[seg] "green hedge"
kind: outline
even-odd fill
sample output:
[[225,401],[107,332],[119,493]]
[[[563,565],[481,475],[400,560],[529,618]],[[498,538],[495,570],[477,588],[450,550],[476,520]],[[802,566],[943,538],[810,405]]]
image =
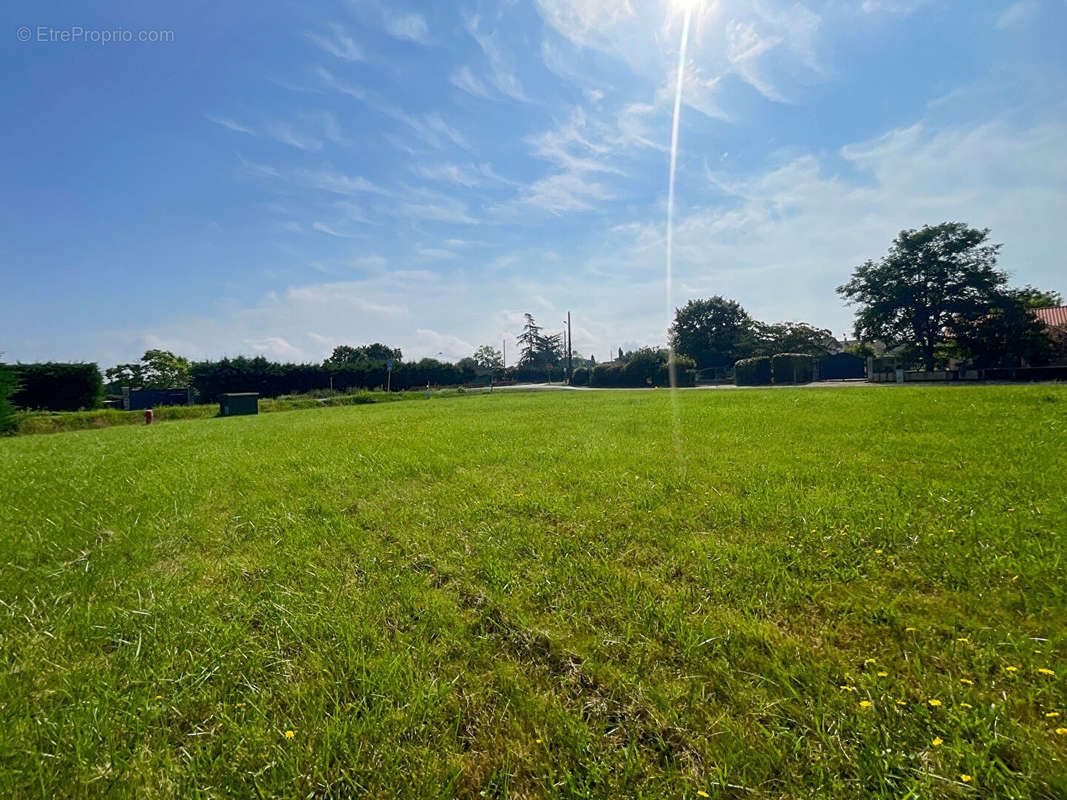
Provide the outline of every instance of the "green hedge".
[[771,371],[774,384],[794,384],[811,382],[814,378],[814,369],[815,359],[811,355],[792,353],[784,353],[771,356]]
[[760,356],[738,360],[734,365],[735,384],[741,386],[770,385],[772,381],[771,364],[771,358],[766,356]]
[[[600,364],[594,367],[590,376],[590,385],[596,387],[634,388],[649,387],[659,387],[666,388],[671,385],[667,354],[665,350],[658,351],[647,348],[631,355],[630,359],[624,363]],[[676,356],[675,361],[676,385],[683,387],[693,386],[695,382],[695,361],[685,356]]]
[[590,377],[590,370],[586,367],[578,367],[573,370],[571,381],[571,385],[580,386],[585,386],[589,385]]
[[[383,388],[388,384],[394,391],[423,388],[428,383],[437,386],[455,386],[472,381],[475,377],[474,369],[429,358],[414,363],[400,362],[394,365],[391,380],[387,376],[386,362],[369,361],[338,365],[297,364],[272,362],[263,357],[251,358],[240,356],[212,362],[196,362],[190,368],[190,383],[203,401],[215,401],[221,393],[253,391],[264,397],[328,390],[350,391]],[[541,371],[539,379],[545,381],[545,373]]]
[[99,407],[103,392],[103,380],[97,365],[93,363],[66,363],[48,362],[33,364],[18,364],[13,367],[19,386],[11,399],[14,405],[20,408],[30,410],[73,411]]
[[9,367],[0,363],[0,434],[9,433],[17,428],[17,422],[14,406],[10,400],[17,387],[17,381],[14,371]]

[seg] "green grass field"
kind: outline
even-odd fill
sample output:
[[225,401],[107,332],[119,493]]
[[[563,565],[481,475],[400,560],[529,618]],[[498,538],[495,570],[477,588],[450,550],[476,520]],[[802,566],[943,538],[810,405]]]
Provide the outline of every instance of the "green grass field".
[[107,429],[0,440],[0,797],[384,797],[1067,798],[1067,386],[701,391],[659,392],[500,394]]

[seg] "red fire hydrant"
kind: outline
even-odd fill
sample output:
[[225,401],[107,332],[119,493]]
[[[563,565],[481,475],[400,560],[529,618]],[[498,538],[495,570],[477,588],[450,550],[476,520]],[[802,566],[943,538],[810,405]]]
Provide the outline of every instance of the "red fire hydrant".
[[144,413],[145,424],[148,425],[152,424],[154,416],[152,409],[147,409]]

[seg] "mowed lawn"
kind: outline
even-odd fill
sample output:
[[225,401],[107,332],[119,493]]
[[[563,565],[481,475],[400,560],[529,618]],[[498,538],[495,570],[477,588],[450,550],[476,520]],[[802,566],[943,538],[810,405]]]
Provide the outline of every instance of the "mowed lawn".
[[192,421],[0,440],[0,795],[4,797],[410,797],[1067,798],[1067,387],[930,387],[728,391],[503,394]]

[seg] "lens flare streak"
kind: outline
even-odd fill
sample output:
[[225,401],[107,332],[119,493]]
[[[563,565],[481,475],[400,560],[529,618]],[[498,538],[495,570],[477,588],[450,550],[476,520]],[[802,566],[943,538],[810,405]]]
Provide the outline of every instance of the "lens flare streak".
[[[687,4],[684,15],[677,71],[677,80],[674,103],[671,139],[666,226],[666,309],[668,330],[672,323],[673,299],[673,225],[676,169],[677,161],[680,116],[692,6]],[[677,380],[673,346],[668,338],[668,366],[674,427],[675,446],[681,458],[681,445],[679,437],[679,413],[676,396]]]

